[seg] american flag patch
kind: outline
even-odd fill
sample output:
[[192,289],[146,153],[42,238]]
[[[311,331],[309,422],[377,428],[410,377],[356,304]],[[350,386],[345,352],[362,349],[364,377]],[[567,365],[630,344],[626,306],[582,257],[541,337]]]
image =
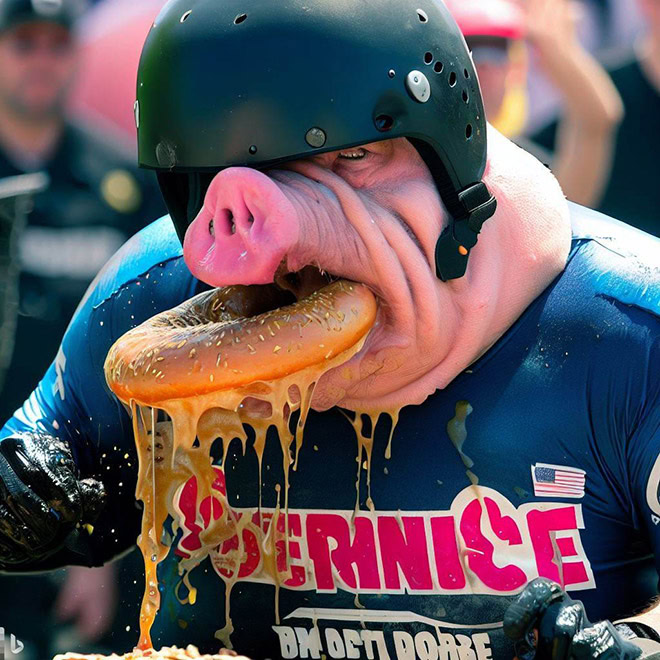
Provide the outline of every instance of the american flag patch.
[[577,468],[540,463],[531,466],[532,478],[535,495],[541,497],[551,497],[580,498],[584,496],[586,476],[585,471]]

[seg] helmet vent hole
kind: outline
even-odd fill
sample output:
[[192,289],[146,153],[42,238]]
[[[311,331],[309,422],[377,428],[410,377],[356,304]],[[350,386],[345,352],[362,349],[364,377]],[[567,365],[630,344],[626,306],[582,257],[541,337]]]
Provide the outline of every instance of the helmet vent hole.
[[473,128],[471,124],[467,124],[466,129],[466,139],[468,139],[469,140],[472,136],[473,132]]
[[247,18],[247,14],[243,13],[236,16],[234,20],[234,25],[238,25],[244,22]]
[[427,51],[424,55],[424,63],[428,65],[432,63],[433,59],[433,55],[431,52]]
[[457,82],[457,78],[456,73],[452,71],[449,76],[448,81],[450,87],[454,87],[455,86]]
[[381,114],[376,117],[374,121],[376,127],[378,131],[385,132],[391,130],[394,125],[394,121],[392,117],[385,114]]
[[180,23],[183,23],[188,19],[192,12],[192,10],[189,10],[183,14],[180,19]]
[[444,68],[444,64],[440,61],[436,61],[433,67],[434,71],[437,73],[442,73],[442,72]]
[[470,78],[470,75],[467,69],[464,69],[463,73],[465,78],[468,79]]
[[428,17],[426,13],[421,9],[417,9],[417,13],[419,20],[421,23],[425,23],[428,21]]
[[469,103],[469,96],[466,90],[463,90],[462,95],[463,100],[466,104]]

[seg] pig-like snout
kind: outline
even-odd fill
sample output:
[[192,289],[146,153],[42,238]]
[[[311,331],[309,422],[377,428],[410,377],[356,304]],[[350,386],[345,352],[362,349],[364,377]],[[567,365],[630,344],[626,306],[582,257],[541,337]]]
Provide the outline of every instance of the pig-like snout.
[[184,254],[186,262],[194,276],[216,287],[234,284],[264,284],[272,282],[276,270],[287,253],[296,243],[299,231],[299,220],[292,204],[278,186],[264,174],[252,169],[236,167],[224,170],[215,177],[207,193],[202,210],[187,231],[184,242]]

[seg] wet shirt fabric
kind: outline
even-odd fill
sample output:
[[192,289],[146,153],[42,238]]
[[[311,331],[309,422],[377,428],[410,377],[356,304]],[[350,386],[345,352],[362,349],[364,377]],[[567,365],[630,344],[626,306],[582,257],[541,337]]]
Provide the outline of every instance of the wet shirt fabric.
[[125,154],[86,130],[70,123],[66,128],[52,156],[42,164],[14,162],[16,157],[0,149],[0,179],[35,170],[46,172],[51,182],[46,191],[37,195],[26,223],[16,231],[16,256],[20,270],[18,319],[15,337],[16,345],[6,378],[8,383],[0,398],[0,417],[6,419],[24,400],[52,361],[73,313],[95,275],[127,239],[165,211],[152,174],[137,171]]
[[[660,395],[658,341],[660,322],[660,279],[653,260],[659,244],[633,228],[572,205],[574,239],[567,268],[529,308],[495,346],[447,387],[419,406],[403,409],[389,460],[384,457],[391,422],[384,415],[377,425],[371,465],[372,510],[367,509],[367,475],[352,426],[340,410],[310,414],[296,472],[291,472],[288,518],[279,517],[280,533],[287,531],[290,575],[279,589],[261,572],[262,551],[246,529],[238,577],[227,600],[224,585],[235,577],[238,538],[231,539],[190,574],[198,593],[196,605],[180,604],[187,594],[176,565],[199,530],[200,515],[187,486],[178,494],[181,530],[159,573],[163,602],[152,633],[155,645],[194,643],[206,652],[217,650],[229,602],[233,647],[254,657],[314,658],[511,659],[513,650],[500,629],[505,608],[528,581],[540,574],[561,582],[571,595],[584,601],[591,621],[628,614],[657,593],[657,573],[653,555],[660,542]],[[112,497],[85,546],[67,548],[40,567],[107,561],[135,542],[141,516],[133,498],[137,466],[130,417],[105,387],[102,366],[111,343],[130,328],[193,295],[203,287],[189,275],[169,219],[163,218],[127,243],[101,275],[70,326],[54,364],[27,403],[3,428],[2,437],[28,429],[57,434],[70,442],[83,476],[100,475]],[[225,465],[218,465],[217,488],[226,488],[232,509],[267,529],[277,505],[276,487],[284,482],[280,443],[272,436],[264,455],[260,512],[257,456],[249,445],[244,455],[239,442],[231,443]],[[283,539],[279,562],[286,561]]]

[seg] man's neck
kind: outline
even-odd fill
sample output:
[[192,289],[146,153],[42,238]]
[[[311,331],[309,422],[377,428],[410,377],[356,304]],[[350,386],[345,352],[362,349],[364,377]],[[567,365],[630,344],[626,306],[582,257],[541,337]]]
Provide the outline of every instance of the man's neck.
[[18,115],[0,104],[0,146],[5,150],[12,160],[17,160],[15,164],[19,166],[23,163],[43,163],[50,157],[63,131],[64,122],[61,116],[55,116],[38,120],[32,120]]
[[650,34],[640,42],[637,49],[639,62],[649,82],[656,90],[660,95],[660,35]]

